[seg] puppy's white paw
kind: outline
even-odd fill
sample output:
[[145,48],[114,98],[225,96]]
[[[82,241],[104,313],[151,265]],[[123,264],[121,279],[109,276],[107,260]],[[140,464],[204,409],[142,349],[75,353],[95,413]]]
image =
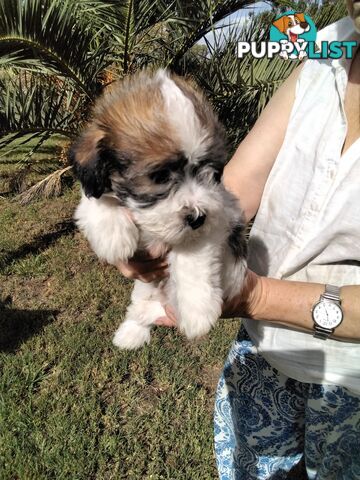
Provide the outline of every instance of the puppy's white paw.
[[138,229],[129,216],[126,210],[117,203],[113,198],[101,197],[100,199],[88,198],[83,194],[80,203],[77,208],[74,217],[77,225],[88,240],[93,250],[100,259],[104,260],[108,263],[115,265],[121,260],[125,261],[133,256],[137,249],[139,237]]
[[215,324],[221,314],[221,309],[214,305],[214,309],[210,309],[206,312],[200,310],[196,311],[195,309],[188,313],[182,313],[181,318],[179,325],[180,330],[185,334],[188,339],[193,339],[202,337],[208,333]]
[[180,329],[186,336],[189,340],[200,338],[208,334],[213,324],[212,322],[207,322],[206,319],[199,322],[197,321],[199,320],[194,321],[192,325],[187,324],[180,327]]
[[113,338],[113,344],[121,349],[128,349],[130,350],[139,348],[145,344],[150,342],[150,329],[148,326],[144,326],[132,321],[126,321],[120,325]]

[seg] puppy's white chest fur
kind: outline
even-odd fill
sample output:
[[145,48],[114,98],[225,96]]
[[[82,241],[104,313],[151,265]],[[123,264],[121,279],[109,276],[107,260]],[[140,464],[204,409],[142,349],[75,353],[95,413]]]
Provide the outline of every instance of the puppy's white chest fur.
[[[190,339],[201,337],[208,333],[221,315],[223,298],[232,299],[241,289],[246,269],[245,240],[237,206],[231,195],[223,190],[223,204],[217,215],[210,218],[207,230],[199,228],[198,235],[194,238],[186,238],[178,244],[173,245],[168,257],[169,265],[169,279],[147,284],[136,280],[124,321],[115,333],[113,343],[121,349],[135,349],[150,341],[150,330],[156,319],[165,315],[163,305],[170,304],[175,308],[179,329]],[[95,202],[84,195],[74,215],[78,225],[90,242],[93,249],[102,260],[115,264],[120,260],[125,261],[132,257],[137,249],[154,248],[159,252],[167,249],[168,245],[160,242],[158,230],[155,235],[144,231],[142,226],[134,224],[132,218],[124,208],[115,205],[105,197]]]

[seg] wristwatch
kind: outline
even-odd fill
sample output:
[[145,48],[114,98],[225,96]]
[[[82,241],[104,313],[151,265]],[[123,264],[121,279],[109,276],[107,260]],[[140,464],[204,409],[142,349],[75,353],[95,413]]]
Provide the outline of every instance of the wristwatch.
[[314,323],[314,328],[315,330],[314,337],[326,340],[342,322],[343,318],[343,312],[341,307],[340,292],[340,288],[332,285],[325,285],[325,292],[320,297],[319,301],[312,307],[312,316]]

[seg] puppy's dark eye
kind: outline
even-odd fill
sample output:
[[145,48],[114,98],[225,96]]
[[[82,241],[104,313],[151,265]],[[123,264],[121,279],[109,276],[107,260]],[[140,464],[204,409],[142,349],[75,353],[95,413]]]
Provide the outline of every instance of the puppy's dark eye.
[[201,167],[200,166],[199,164],[194,164],[196,165],[191,165],[190,168],[190,173],[192,177],[196,177],[199,172]]
[[154,182],[157,184],[162,184],[166,183],[170,180],[171,174],[171,170],[168,168],[163,168],[165,169],[158,170],[151,173],[150,172],[149,178]]
[[213,178],[216,183],[220,183],[221,181],[222,176],[223,172],[222,170],[215,170],[213,174]]

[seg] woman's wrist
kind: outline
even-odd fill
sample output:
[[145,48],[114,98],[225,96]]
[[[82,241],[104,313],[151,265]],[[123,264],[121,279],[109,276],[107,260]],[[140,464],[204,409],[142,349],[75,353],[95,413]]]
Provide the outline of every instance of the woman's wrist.
[[261,277],[254,272],[248,269],[245,276],[241,290],[238,295],[231,299],[225,299],[223,306],[222,316],[225,318],[231,318],[241,316],[257,319],[260,319],[260,313],[262,310],[262,305],[264,301],[263,284],[263,277]]
[[260,276],[256,274],[250,270],[248,270],[246,282],[247,293],[246,298],[244,305],[245,306],[244,310],[248,317],[258,320],[263,318],[263,315],[266,310],[267,297],[268,291],[268,287],[267,278]]
[[259,277],[257,289],[257,296],[254,303],[252,318],[271,322],[284,323],[290,326],[303,328],[312,330],[313,324],[311,309],[324,291],[324,285],[313,283],[295,282],[264,277]]
[[[243,287],[239,295],[229,301],[224,301],[223,312],[223,317],[233,317],[242,316],[285,326],[295,329],[314,333],[314,322],[312,316],[312,308],[324,292],[325,285],[321,283],[316,283],[282,280],[260,276],[250,270],[247,270]],[[350,341],[360,341],[360,285],[348,285],[341,288],[342,307],[344,314],[344,320],[335,331],[333,336],[338,339]]]

